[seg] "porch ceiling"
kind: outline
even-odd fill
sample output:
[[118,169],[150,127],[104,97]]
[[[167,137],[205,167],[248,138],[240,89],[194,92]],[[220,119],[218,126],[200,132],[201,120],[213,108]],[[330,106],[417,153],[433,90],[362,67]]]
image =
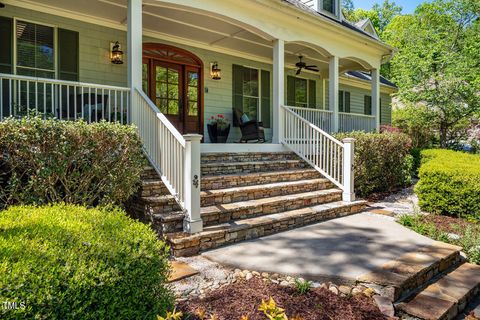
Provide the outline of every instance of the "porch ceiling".
[[[144,0],[143,13],[143,23],[144,31],[159,38],[202,46],[215,50],[216,48],[238,53],[247,57],[256,57],[265,61],[272,61],[272,37],[262,31],[225,16],[221,16],[213,12],[201,11],[197,9],[154,0]],[[40,5],[52,12],[59,9],[64,11],[87,16],[116,25],[120,28],[125,29],[127,21],[127,0],[38,0],[18,0],[10,2],[6,1],[19,6],[23,3]],[[305,63],[316,65],[323,71],[328,70],[328,52],[320,48],[316,48],[307,44],[291,42],[285,44],[285,63],[288,68],[294,69],[299,55],[303,55]],[[366,67],[353,60],[340,59],[340,70],[362,70]]]

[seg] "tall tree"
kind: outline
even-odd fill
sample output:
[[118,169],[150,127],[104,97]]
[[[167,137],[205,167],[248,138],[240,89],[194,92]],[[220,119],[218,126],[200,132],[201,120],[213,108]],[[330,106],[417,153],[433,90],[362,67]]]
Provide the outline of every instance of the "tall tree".
[[391,61],[392,78],[400,88],[399,98],[407,102],[425,105],[431,114],[432,127],[438,132],[441,146],[446,147],[450,139],[455,139],[458,127],[480,112],[480,45],[479,26],[480,0],[434,0],[433,2],[420,5],[413,15],[395,16],[382,34],[384,39],[399,50]]

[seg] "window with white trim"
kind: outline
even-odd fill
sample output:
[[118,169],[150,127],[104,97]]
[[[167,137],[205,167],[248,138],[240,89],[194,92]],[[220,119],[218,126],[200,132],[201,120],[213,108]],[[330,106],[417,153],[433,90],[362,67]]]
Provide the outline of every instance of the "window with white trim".
[[287,104],[290,106],[316,108],[316,81],[314,80],[302,78],[291,76],[287,76]]
[[16,20],[15,26],[16,60],[16,74],[23,75],[46,78],[55,78],[56,69],[55,60],[55,28],[53,27],[24,21],[20,20]]

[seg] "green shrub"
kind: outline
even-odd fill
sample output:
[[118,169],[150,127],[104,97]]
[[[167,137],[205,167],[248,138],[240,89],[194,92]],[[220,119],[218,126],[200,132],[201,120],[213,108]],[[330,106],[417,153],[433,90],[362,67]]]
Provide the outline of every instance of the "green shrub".
[[0,310],[0,318],[5,319],[154,319],[155,314],[162,314],[172,306],[172,295],[165,285],[168,273],[167,247],[148,226],[127,217],[124,212],[118,209],[87,209],[83,207],[70,205],[53,205],[44,207],[22,206],[12,206],[0,213],[0,301],[22,303],[25,307],[14,310]]
[[376,192],[388,192],[407,185],[411,182],[411,174],[413,163],[413,159],[409,154],[411,146],[411,141],[405,134],[399,133],[375,133],[353,132],[335,135],[340,139],[350,137],[355,139],[354,173],[355,175],[355,192],[360,196],[367,196]]
[[419,199],[419,205],[422,210],[429,212],[464,217],[480,218],[480,156],[447,150],[439,150],[426,150],[422,152],[422,164],[419,171],[419,183],[415,186],[415,191]]
[[134,127],[113,123],[102,122],[90,124],[83,122],[62,121],[51,119],[46,121],[35,116],[19,119],[10,118],[0,123],[0,185],[0,205],[23,204],[43,204],[57,202],[63,202],[90,206],[100,204],[121,204],[137,190],[144,163],[140,139]]

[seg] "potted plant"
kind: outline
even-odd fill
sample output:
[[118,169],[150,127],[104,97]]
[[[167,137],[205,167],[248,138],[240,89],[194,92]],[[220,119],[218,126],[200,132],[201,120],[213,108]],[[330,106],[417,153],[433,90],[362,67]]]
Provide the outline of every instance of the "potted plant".
[[209,137],[212,143],[226,143],[230,129],[230,124],[223,114],[219,114],[211,117],[209,122],[207,125]]

